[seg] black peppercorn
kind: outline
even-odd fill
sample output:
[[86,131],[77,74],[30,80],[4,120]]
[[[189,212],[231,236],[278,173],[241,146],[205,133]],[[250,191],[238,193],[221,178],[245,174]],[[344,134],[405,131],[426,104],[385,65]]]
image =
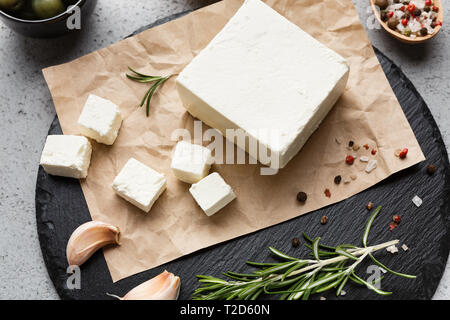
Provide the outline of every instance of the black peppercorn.
[[437,168],[433,165],[431,164],[427,166],[427,173],[430,175],[434,174],[437,170]]
[[297,200],[302,203],[306,202],[307,198],[307,194],[304,192],[299,192],[297,195]]
[[342,179],[343,178],[339,175],[334,178],[334,183],[338,185],[341,183]]
[[428,31],[427,28],[423,27],[425,28],[421,28],[420,32],[421,36],[425,36],[428,35]]
[[298,238],[293,238],[291,242],[292,242],[292,246],[294,247],[298,247],[300,243],[300,239]]
[[350,148],[353,147],[354,143],[354,141],[350,140],[348,144],[348,145]]

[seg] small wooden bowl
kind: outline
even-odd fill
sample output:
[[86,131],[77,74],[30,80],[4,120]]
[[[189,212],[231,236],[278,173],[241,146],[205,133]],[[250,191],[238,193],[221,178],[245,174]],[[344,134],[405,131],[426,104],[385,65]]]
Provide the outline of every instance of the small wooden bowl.
[[[438,34],[442,27],[443,26],[439,26],[435,27],[435,31],[433,34],[425,36],[419,36],[415,38],[408,37],[399,33],[399,32],[390,29],[385,22],[382,21],[379,12],[379,8],[375,4],[375,0],[370,0],[371,6],[374,13],[379,22],[386,32],[387,32],[392,36],[402,42],[410,44],[416,44],[423,43],[430,39],[434,37]],[[439,7],[438,18],[439,21],[443,22],[444,11],[441,0],[434,0],[434,5]]]

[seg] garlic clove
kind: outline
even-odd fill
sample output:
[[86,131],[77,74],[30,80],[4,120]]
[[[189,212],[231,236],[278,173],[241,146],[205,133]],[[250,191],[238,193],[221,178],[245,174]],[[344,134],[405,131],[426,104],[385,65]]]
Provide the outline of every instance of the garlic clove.
[[120,245],[119,240],[120,232],[119,228],[103,222],[95,221],[90,221],[78,227],[72,234],[67,244],[66,253],[69,265],[75,265],[80,266],[88,259],[99,249],[107,245],[112,244]]
[[180,287],[181,283],[180,278],[171,273],[165,271],[157,276],[139,285],[131,290],[122,298],[113,295],[109,295],[124,300],[177,300],[179,295]]

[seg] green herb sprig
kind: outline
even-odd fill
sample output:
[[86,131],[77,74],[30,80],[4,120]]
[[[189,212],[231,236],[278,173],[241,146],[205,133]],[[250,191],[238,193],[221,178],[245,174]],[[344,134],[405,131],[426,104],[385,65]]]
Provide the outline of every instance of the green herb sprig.
[[319,237],[312,239],[304,233],[303,236],[307,242],[306,246],[311,250],[312,259],[300,259],[287,255],[272,247],[269,247],[270,252],[283,261],[279,263],[265,263],[246,261],[249,265],[259,269],[251,273],[226,272],[222,274],[232,280],[226,280],[216,277],[201,275],[197,276],[201,286],[193,292],[193,300],[256,300],[261,294],[280,295],[280,300],[297,300],[301,298],[306,301],[312,294],[320,293],[334,289],[338,297],[349,280],[359,285],[365,285],[369,289],[381,295],[389,295],[393,293],[378,289],[376,285],[383,277],[371,282],[366,281],[357,275],[355,269],[366,257],[370,257],[378,266],[395,275],[411,279],[417,276],[400,273],[390,269],[376,259],[372,253],[396,244],[400,241],[394,240],[368,247],[367,242],[372,223],[381,210],[381,205],[372,214],[366,225],[362,241],[363,247],[359,247],[347,244],[343,244],[335,247],[322,244]]
[[166,81],[174,74],[167,76],[153,76],[140,73],[136,71],[130,67],[127,68],[131,71],[131,74],[126,74],[128,79],[142,83],[152,83],[152,86],[148,89],[143,98],[140,104],[140,108],[146,103],[146,115],[148,118],[150,111],[150,103],[153,96],[158,87],[159,87]]

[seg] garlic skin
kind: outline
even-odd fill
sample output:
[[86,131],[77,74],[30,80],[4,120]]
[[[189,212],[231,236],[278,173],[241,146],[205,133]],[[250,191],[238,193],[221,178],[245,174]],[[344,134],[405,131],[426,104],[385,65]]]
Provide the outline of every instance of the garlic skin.
[[139,285],[128,292],[125,296],[121,298],[113,295],[109,295],[115,297],[121,300],[176,300],[178,299],[181,283],[180,278],[171,273],[167,271],[165,271],[157,276]]
[[112,225],[98,221],[90,221],[78,227],[72,234],[68,242],[66,250],[66,254],[69,265],[75,265],[80,266],[94,254],[99,249],[107,245],[112,244],[120,245],[119,239],[120,233],[120,229]]

